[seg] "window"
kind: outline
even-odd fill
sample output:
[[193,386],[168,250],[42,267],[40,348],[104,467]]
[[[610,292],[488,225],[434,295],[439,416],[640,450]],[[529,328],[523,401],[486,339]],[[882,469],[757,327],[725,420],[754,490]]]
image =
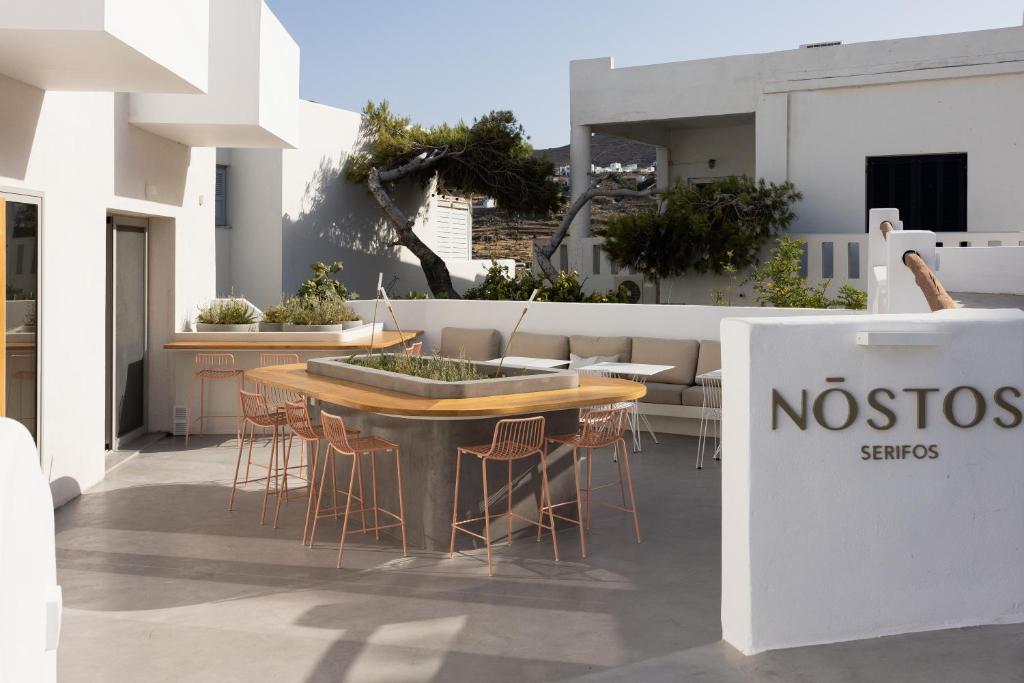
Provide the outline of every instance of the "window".
[[902,156],[868,157],[866,161],[866,208],[898,208],[905,228],[938,231],[967,231],[967,153]]
[[215,225],[220,226],[228,226],[226,197],[227,185],[227,171],[228,167],[223,165],[217,165],[216,170],[215,201]]

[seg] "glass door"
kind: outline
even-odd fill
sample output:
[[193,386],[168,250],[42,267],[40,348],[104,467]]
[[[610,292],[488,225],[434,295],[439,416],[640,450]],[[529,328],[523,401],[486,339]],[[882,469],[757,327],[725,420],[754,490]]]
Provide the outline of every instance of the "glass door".
[[0,414],[20,422],[37,438],[38,428],[38,338],[39,202],[38,198],[19,195],[0,193],[0,224],[4,225],[4,239],[0,246],[0,260],[5,265],[0,271],[0,284],[5,292],[5,304],[0,314],[0,328],[5,331],[0,343]]

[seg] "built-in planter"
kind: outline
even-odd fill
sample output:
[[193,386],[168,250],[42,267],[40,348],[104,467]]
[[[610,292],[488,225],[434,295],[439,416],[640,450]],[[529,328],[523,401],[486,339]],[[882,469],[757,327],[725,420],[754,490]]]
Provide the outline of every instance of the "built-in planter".
[[259,324],[259,328],[258,328],[260,332],[280,332],[284,331],[285,323],[274,323],[270,322],[260,321]]
[[341,322],[344,329],[351,329],[363,326],[365,323],[362,319],[356,319],[358,320],[345,321]]
[[230,332],[234,333],[243,332],[251,332],[256,330],[256,324],[220,324],[196,322],[196,330],[199,332]]
[[489,376],[484,379],[454,382],[439,381],[356,365],[346,362],[349,357],[333,357],[307,360],[307,372],[430,399],[470,398],[575,388],[580,384],[576,372],[554,369],[542,369],[502,368],[502,377],[494,377],[498,368],[493,364],[475,362],[471,363],[480,373]]
[[288,332],[339,332],[345,329],[344,324],[318,325],[303,325],[288,323],[283,324],[283,331]]

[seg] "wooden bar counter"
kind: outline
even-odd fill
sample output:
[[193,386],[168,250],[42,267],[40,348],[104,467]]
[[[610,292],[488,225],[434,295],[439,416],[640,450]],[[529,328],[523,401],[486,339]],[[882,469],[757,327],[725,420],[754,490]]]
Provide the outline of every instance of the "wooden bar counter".
[[[370,349],[370,335],[353,340],[341,342],[323,341],[282,341],[242,340],[177,340],[165,344],[163,348],[169,350],[201,351],[216,350],[258,351],[262,350],[295,351],[328,350],[342,352]],[[386,330],[374,336],[372,348],[376,350],[391,348],[414,339],[422,333],[418,331],[405,331],[401,334],[394,330]]]
[[[449,543],[455,476],[456,446],[489,444],[498,418],[544,414],[547,434],[566,434],[578,430],[578,408],[638,399],[647,392],[642,384],[620,379],[581,375],[579,388],[465,399],[429,399],[306,373],[304,363],[255,369],[246,372],[248,381],[284,388],[307,396],[315,406],[342,416],[347,425],[400,444],[402,451],[403,490],[409,546],[447,552]],[[539,499],[539,465],[537,457],[513,463],[512,509],[526,517],[536,519]],[[480,463],[464,456],[460,494],[460,518],[482,515],[483,490]],[[571,457],[562,449],[549,455],[548,472],[554,501],[571,500],[574,487]],[[490,467],[489,488],[492,493],[491,508],[493,515],[507,510],[507,467]],[[378,492],[385,507],[397,509],[393,473],[389,466],[377,467]],[[491,522],[492,539],[500,540],[506,529],[504,519]],[[459,533],[456,547],[473,547],[477,540]],[[534,532],[522,522],[513,522],[513,532]],[[325,542],[330,531],[318,538]],[[594,457],[612,457],[610,453]]]

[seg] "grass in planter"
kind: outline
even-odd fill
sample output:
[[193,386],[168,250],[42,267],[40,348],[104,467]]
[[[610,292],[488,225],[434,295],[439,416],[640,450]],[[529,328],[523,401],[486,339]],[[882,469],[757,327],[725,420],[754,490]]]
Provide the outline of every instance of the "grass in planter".
[[263,316],[262,321],[268,323],[279,324],[292,322],[292,316],[291,311],[286,302],[270,307],[263,311]]
[[198,323],[234,325],[255,324],[256,316],[252,308],[240,299],[213,300],[208,306],[200,308],[197,318]]
[[457,358],[446,358],[435,354],[429,357],[415,356],[407,356],[403,354],[384,354],[349,358],[347,362],[354,365],[439,381],[450,382],[477,380],[487,378],[470,361],[463,357]]

